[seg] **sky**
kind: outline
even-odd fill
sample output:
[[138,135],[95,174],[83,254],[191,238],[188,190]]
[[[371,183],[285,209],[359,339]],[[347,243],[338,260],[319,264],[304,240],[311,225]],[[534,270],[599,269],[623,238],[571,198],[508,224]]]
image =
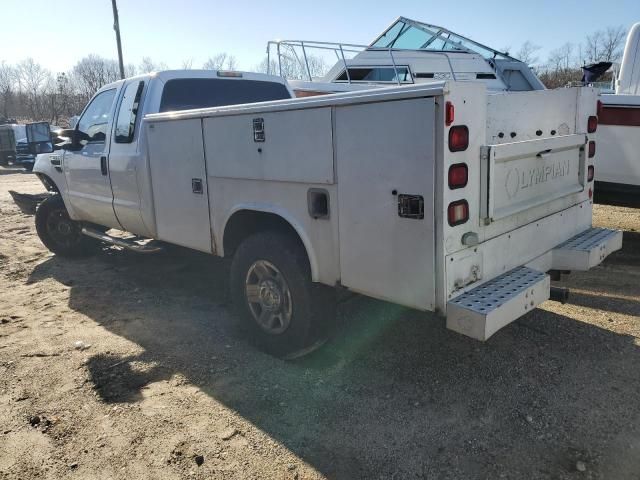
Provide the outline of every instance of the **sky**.
[[[549,51],[568,42],[580,43],[588,33],[602,28],[621,25],[628,29],[635,22],[640,22],[640,0],[584,0],[580,1],[542,0],[522,2],[490,0],[481,1],[473,0],[439,1],[397,0],[385,2],[324,0],[320,2],[281,0],[118,0],[125,63],[138,65],[144,56],[179,69],[185,60],[191,60],[197,69],[211,56],[223,51],[235,56],[240,69],[251,70],[264,58],[267,41],[275,39],[312,40],[368,44],[396,18],[402,16],[442,26],[497,49],[509,47],[512,54],[528,39],[543,48],[538,54],[544,59]],[[0,62],[15,63],[27,57],[31,57],[54,72],[67,71],[83,56],[93,53],[110,58],[117,58],[111,0],[1,0],[3,43],[0,47]]]

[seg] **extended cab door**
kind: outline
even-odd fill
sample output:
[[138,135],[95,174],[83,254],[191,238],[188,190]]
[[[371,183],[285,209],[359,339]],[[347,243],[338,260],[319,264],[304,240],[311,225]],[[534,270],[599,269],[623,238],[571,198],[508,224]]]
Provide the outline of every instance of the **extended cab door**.
[[97,94],[85,109],[77,124],[76,133],[79,144],[78,149],[66,151],[64,157],[64,172],[67,182],[68,198],[77,220],[80,220],[114,228],[121,228],[113,210],[113,198],[108,169],[108,160],[111,128],[117,88],[111,88]]

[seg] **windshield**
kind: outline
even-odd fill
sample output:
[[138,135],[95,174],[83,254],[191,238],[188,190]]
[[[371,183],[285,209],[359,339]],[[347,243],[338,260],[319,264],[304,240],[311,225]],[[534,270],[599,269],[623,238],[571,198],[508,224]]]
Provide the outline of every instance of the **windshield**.
[[384,32],[369,48],[374,49],[381,48],[386,49],[390,48],[397,49],[414,50],[437,51],[464,52],[477,53],[486,58],[511,58],[507,55],[473,41],[441,27],[426,24],[407,19],[400,19]]

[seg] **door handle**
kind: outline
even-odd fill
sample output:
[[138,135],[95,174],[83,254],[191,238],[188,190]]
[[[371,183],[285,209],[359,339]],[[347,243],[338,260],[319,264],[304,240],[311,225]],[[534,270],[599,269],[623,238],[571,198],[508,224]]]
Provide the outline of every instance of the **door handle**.
[[50,161],[51,165],[55,166],[59,166],[61,165],[61,161],[60,158],[51,158]]
[[203,194],[203,182],[201,178],[193,178],[192,181],[192,189],[193,193],[198,194]]
[[107,157],[105,156],[101,156],[100,159],[100,166],[102,175],[106,176],[107,175],[108,175],[107,161]]

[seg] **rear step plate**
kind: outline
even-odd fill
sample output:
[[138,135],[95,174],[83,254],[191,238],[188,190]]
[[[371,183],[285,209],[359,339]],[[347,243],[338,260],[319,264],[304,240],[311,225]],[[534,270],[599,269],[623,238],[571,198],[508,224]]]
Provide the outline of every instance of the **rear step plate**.
[[485,341],[500,329],[535,308],[540,304],[548,299],[550,295],[550,277],[545,273],[526,267],[522,266],[508,272],[449,301],[447,305],[447,328],[481,341]]
[[622,248],[623,233],[621,231],[598,228],[591,228],[579,234],[555,248],[553,251],[553,269],[560,270],[572,270],[585,271],[598,265],[610,254]]

